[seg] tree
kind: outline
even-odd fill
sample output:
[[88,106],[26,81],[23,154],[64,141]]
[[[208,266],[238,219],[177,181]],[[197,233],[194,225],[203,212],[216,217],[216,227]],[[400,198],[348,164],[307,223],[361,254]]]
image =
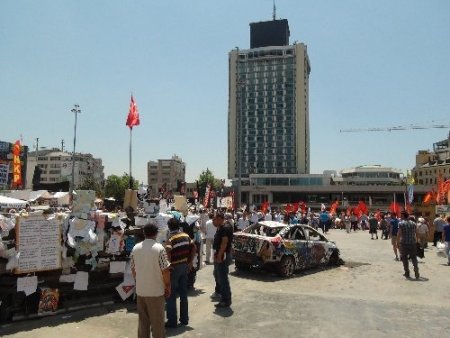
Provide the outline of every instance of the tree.
[[211,184],[211,189],[213,190],[220,189],[222,184],[221,180],[214,177],[213,173],[207,168],[207,169],[200,174],[198,179],[199,195],[200,196],[204,196],[206,189],[207,183]]
[[[112,197],[119,201],[123,200],[125,194],[125,190],[129,188],[130,176],[125,173],[120,177],[116,175],[111,175],[107,177],[104,190],[105,192],[105,197]],[[139,183],[138,181],[133,179],[133,189],[136,190],[138,189]]]
[[102,197],[103,195],[103,189],[100,182],[94,178],[95,177],[91,174],[87,174],[84,178],[82,184],[80,184],[77,188],[77,189],[82,190],[93,190],[96,192],[96,196],[98,197]]

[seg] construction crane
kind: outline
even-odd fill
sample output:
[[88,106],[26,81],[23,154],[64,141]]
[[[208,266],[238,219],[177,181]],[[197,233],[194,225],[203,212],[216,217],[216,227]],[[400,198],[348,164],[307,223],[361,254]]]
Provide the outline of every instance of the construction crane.
[[400,126],[387,127],[383,128],[378,127],[368,128],[358,128],[344,129],[340,129],[340,132],[363,132],[370,131],[368,132],[392,131],[413,130],[425,129],[438,128],[443,129],[450,128],[450,123],[448,124],[437,124],[425,125],[415,124],[404,126],[400,125]]

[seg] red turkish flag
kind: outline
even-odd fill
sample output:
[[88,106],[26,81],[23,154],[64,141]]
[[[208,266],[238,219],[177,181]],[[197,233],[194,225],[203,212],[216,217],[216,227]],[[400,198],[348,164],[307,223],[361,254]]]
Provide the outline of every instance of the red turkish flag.
[[128,116],[127,118],[126,125],[127,126],[131,129],[135,126],[139,125],[140,123],[139,115],[137,106],[134,100],[133,94],[132,96],[131,94],[131,99]]

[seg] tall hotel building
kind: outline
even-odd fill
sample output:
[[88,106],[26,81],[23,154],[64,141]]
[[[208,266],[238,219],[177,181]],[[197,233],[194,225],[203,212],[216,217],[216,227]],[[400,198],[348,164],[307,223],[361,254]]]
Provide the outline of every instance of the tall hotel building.
[[251,174],[308,174],[310,169],[309,112],[309,75],[311,70],[306,45],[302,43],[289,44],[290,34],[288,20],[275,20],[250,24],[250,49],[235,49],[229,52],[229,98],[228,121],[228,176],[235,186],[239,175],[243,185],[247,185]]

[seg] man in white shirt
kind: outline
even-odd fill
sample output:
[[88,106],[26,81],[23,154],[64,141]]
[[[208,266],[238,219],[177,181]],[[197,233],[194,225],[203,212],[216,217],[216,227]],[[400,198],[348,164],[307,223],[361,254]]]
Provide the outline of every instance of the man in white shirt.
[[162,245],[156,242],[156,237],[158,233],[158,226],[148,223],[143,228],[145,240],[135,245],[131,254],[131,262],[132,274],[136,281],[137,309],[139,318],[138,331],[138,338],[149,338],[151,329],[153,338],[161,338],[165,337],[165,297],[169,297],[171,292],[170,275],[170,263],[167,256],[166,251]]
[[212,247],[215,234],[217,229],[214,225],[213,223],[214,213],[211,212],[209,215],[209,219],[205,224],[205,246],[206,256],[205,261],[208,265],[212,263],[211,256]]

